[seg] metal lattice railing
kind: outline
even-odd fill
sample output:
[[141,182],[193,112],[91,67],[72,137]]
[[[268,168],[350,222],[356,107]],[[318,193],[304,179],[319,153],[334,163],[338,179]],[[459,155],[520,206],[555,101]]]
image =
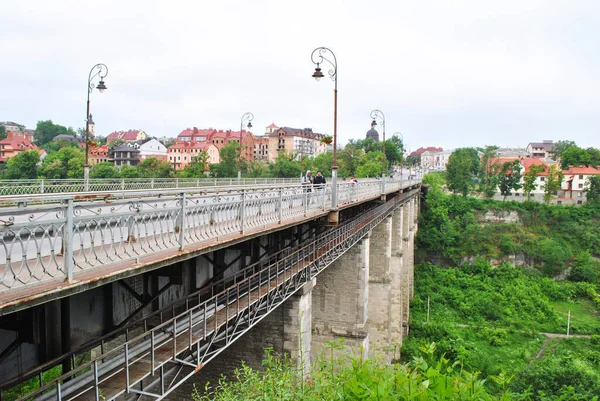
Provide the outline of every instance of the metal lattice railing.
[[299,178],[243,178],[239,180],[235,178],[137,178],[133,179],[90,179],[86,188],[84,179],[42,179],[20,180],[0,180],[0,196],[11,195],[28,195],[85,192],[103,192],[133,190],[166,189],[211,187],[230,185],[292,184],[301,182]]
[[[44,384],[18,401],[29,399],[46,400],[58,399],[65,400],[91,399],[96,400],[113,400],[126,394],[137,394],[162,399],[257,323],[338,258],[401,205],[404,200],[398,199],[386,203],[367,212],[347,223],[331,230],[285,254],[270,258],[246,269],[227,279],[227,288],[217,293],[199,293],[184,300],[180,312],[150,328],[144,318],[143,333],[119,345],[56,379]],[[165,373],[173,364],[186,368],[185,373],[177,377],[165,387]]]
[[[133,269],[143,258],[146,262],[156,252],[183,250],[209,240],[220,240],[242,236],[250,232],[302,218],[327,213],[331,200],[331,186],[309,190],[300,184],[262,187],[237,187],[233,189],[148,192],[145,196],[136,193],[123,195],[124,199],[107,198],[101,201],[64,197],[54,198],[50,205],[0,208],[0,236],[0,291],[13,289],[58,278],[66,278],[70,283],[77,272],[122,263],[129,264]],[[373,199],[383,193],[397,191],[403,187],[414,185],[416,181],[373,181],[339,184],[338,206]],[[28,198],[19,197],[18,202],[27,205]]]

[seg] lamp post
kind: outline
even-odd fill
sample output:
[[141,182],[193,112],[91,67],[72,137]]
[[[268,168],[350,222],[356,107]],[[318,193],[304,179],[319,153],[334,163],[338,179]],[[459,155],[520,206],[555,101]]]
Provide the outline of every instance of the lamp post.
[[240,157],[238,161],[238,183],[241,179],[241,169],[242,149],[242,133],[244,126],[248,128],[252,128],[252,124],[251,121],[252,121],[254,117],[253,113],[249,112],[247,112],[242,115],[240,126],[240,135],[239,139],[240,149]]
[[338,170],[337,161],[337,82],[337,60],[335,55],[329,48],[323,47],[319,47],[314,49],[311,55],[311,59],[314,64],[316,64],[315,70],[312,76],[318,82],[324,75],[320,67],[321,64],[326,61],[333,67],[328,70],[328,75],[334,82],[334,120],[333,143],[333,154],[332,177],[332,202],[331,209],[337,209],[337,168]]
[[404,153],[404,145],[405,147],[403,135],[401,132],[395,132],[394,135],[399,135],[402,141],[402,159],[400,164],[401,170],[401,179],[402,177],[403,171]]
[[90,113],[90,95],[95,87],[92,81],[95,77],[99,77],[99,82],[96,88],[100,93],[104,92],[107,88],[103,79],[108,75],[108,67],[104,64],[100,63],[93,66],[89,73],[87,86],[88,90],[87,97],[86,125],[85,138],[85,153],[84,176],[84,190],[89,191],[89,172],[90,168],[88,160],[89,152],[89,127],[91,118]]
[[386,163],[387,159],[385,151],[385,117],[384,113],[379,110],[375,109],[371,113],[370,115],[373,121],[372,120],[371,126],[373,127],[377,125],[377,120],[379,119],[382,125],[382,137],[383,161],[383,165],[382,178],[385,178],[386,174]]

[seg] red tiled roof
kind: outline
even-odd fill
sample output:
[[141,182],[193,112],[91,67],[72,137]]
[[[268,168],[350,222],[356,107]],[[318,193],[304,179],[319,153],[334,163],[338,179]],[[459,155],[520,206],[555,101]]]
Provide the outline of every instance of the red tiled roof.
[[278,126],[274,124],[274,121],[272,124],[267,127],[268,128],[272,129],[279,128]]
[[143,131],[140,130],[130,130],[126,131],[117,131],[113,132],[106,137],[107,141],[123,140],[126,141],[133,141],[137,139],[139,133]]
[[168,149],[202,149],[202,150],[206,149],[212,145],[212,143],[200,142],[177,141],[176,141],[175,143],[171,145]]
[[[4,145],[6,150],[39,150],[39,148],[23,135],[17,135],[13,133],[9,133],[6,138],[0,141],[0,145]],[[22,144],[24,149],[20,149]]]
[[180,137],[188,137],[203,136],[207,137],[211,135],[212,133],[216,132],[216,130],[211,128],[207,129],[199,129],[195,127],[191,128],[187,128],[181,131],[182,132],[178,135],[178,139]]
[[425,152],[431,152],[435,153],[436,152],[440,152],[444,150],[440,147],[427,147],[425,148],[421,147],[411,153],[410,156],[416,156],[420,155]]
[[600,175],[600,169],[598,169],[591,167],[582,166],[576,167],[570,166],[568,170],[563,171],[563,175]]

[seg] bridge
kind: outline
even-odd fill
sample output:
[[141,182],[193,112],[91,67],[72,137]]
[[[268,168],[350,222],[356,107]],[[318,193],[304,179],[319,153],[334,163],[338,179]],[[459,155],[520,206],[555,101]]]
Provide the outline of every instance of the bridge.
[[418,210],[419,180],[392,179],[341,183],[336,187],[306,188],[296,181],[191,180],[104,181],[82,188],[83,183],[22,182],[0,187],[0,346],[0,399],[112,400],[117,399],[167,399],[190,378],[208,370],[206,364],[231,347],[231,364],[244,360],[261,360],[263,348],[277,344],[305,369],[321,344],[341,336],[349,349],[393,360],[408,328],[409,300],[412,295],[412,246]]

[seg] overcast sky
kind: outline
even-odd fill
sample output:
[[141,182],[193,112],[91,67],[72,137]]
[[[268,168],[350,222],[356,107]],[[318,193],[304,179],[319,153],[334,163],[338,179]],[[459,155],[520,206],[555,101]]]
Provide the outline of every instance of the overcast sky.
[[92,92],[90,104],[98,135],[131,128],[144,129],[149,135],[174,137],[185,127],[239,129],[241,115],[248,110],[255,114],[253,133],[262,134],[267,124],[306,128],[322,133],[333,134],[333,82],[325,78],[317,83],[311,77],[314,67],[309,56],[317,46],[329,46],[338,58],[338,141],[363,138],[370,127],[370,110],[379,109],[385,113],[387,137],[399,131],[413,150],[420,146],[456,147],[495,144],[501,146],[525,146],[531,141],[570,139],[583,146],[600,146],[600,1],[508,0],[286,1],[229,1],[225,0],[163,1],[6,0],[0,2],[0,121],[11,120],[33,128],[38,120],[52,119],[56,124],[84,127],[87,77],[91,66],[102,61],[109,66],[105,93]]

